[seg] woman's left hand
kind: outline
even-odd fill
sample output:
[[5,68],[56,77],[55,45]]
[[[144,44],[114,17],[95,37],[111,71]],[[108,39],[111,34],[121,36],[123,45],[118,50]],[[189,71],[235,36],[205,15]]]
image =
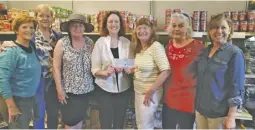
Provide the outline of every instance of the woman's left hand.
[[235,129],[236,127],[235,117],[233,116],[227,116],[224,121],[223,123],[224,129]]
[[118,73],[123,72],[123,68],[119,67],[115,67],[115,71]]
[[154,104],[156,103],[153,101],[153,94],[156,92],[152,89],[150,89],[148,90],[144,93],[145,97],[144,95],[144,100],[143,104],[148,107],[149,107],[151,102]]

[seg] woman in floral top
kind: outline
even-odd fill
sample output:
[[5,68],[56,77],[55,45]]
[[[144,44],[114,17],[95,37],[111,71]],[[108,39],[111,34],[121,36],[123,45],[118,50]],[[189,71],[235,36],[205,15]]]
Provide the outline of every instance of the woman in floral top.
[[90,92],[94,90],[93,77],[91,71],[91,58],[93,46],[93,41],[89,38],[83,36],[84,31],[94,30],[91,24],[85,23],[85,16],[78,14],[74,14],[69,17],[69,21],[62,24],[61,28],[68,32],[68,36],[66,36],[59,40],[54,51],[53,65],[54,75],[59,102],[62,104],[60,110],[61,108],[62,120],[66,129],[82,129],[82,122],[85,117],[89,102],[88,97],[89,99]]

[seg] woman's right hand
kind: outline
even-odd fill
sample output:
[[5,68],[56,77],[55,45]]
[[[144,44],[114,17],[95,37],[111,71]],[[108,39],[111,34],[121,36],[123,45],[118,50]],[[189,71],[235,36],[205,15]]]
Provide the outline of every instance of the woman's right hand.
[[21,113],[16,106],[10,106],[12,107],[8,107],[8,118],[9,116],[8,120],[9,118],[9,123],[17,121],[18,117]]
[[113,66],[111,65],[109,65],[107,69],[108,70],[103,71],[103,76],[106,77],[110,76],[111,74],[115,73],[115,70]]
[[65,104],[67,104],[66,98],[69,98],[66,94],[63,89],[59,89],[61,90],[57,90],[58,99],[60,103],[64,105]]

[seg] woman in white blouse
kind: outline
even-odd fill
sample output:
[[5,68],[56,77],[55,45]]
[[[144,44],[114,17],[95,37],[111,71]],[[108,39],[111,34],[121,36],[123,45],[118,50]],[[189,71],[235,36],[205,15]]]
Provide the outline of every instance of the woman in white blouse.
[[124,72],[124,68],[116,67],[114,64],[115,59],[128,59],[133,58],[132,52],[130,49],[130,41],[124,37],[125,33],[122,18],[119,12],[115,11],[111,11],[104,17],[102,25],[101,36],[96,42],[92,54],[92,72],[95,77],[95,82],[97,85],[100,92],[99,100],[100,106],[99,113],[100,111],[100,119],[101,129],[123,129],[125,114],[128,103],[130,91],[128,91],[132,84],[132,80],[128,74]]

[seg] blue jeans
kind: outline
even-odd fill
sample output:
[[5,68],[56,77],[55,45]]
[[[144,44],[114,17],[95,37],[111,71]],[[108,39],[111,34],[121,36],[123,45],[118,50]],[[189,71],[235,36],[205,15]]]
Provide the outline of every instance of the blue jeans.
[[8,128],[11,129],[29,129],[29,123],[31,119],[32,114],[32,110],[34,102],[34,96],[32,97],[17,97],[13,96],[13,99],[17,107],[22,114],[20,114],[15,122],[8,123],[8,109],[6,104],[3,98],[0,95],[0,111],[5,120],[8,124]]
[[33,108],[34,115],[34,119],[33,123],[34,129],[43,129],[45,128],[44,124],[45,114],[45,108],[44,91],[44,80],[42,77],[41,80],[35,96],[35,102]]

